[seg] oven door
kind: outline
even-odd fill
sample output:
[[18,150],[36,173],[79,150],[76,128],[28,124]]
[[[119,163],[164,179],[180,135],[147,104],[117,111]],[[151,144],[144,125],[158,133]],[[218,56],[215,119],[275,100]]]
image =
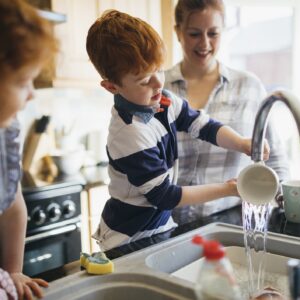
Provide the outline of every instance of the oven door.
[[80,219],[76,218],[72,223],[68,221],[68,224],[64,224],[53,229],[49,229],[25,238],[26,240],[24,258],[23,273],[29,276],[34,276],[38,274],[64,265],[79,259],[81,248],[81,224]]

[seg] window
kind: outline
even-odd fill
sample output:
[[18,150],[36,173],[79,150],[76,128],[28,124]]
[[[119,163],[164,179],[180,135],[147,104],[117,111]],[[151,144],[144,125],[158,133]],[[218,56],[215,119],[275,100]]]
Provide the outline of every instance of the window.
[[[238,69],[250,71],[256,74],[262,81],[265,87],[268,92],[281,88],[289,89],[300,98],[300,1],[296,0],[225,0],[226,10],[226,29],[223,36],[222,46],[219,52],[219,59],[227,65]],[[278,120],[278,126],[277,131],[287,147],[290,162],[291,178],[300,178],[300,150],[299,135],[294,120],[288,109],[283,105],[275,105],[271,113],[274,118]],[[175,39],[173,53],[173,59],[174,63],[181,60],[182,54],[179,43]]]
[[223,39],[222,48],[220,52],[220,59],[231,66],[240,69],[251,71],[257,75],[263,82],[268,91],[272,90],[275,88],[282,87],[292,89],[293,43],[293,39],[294,31],[293,26],[294,12],[293,7],[263,6],[246,6],[228,5],[226,13],[226,29]]
[[[252,4],[248,1],[227,1],[226,12],[226,30],[224,34],[224,38],[220,52],[220,60],[233,67],[250,71],[256,74],[263,82],[268,92],[282,88],[293,90],[295,94],[300,91],[293,84],[300,81],[295,79],[296,74],[295,65],[296,55],[294,54],[296,47],[295,43],[300,42],[293,38],[300,34],[300,28],[296,27],[297,8],[293,4],[288,1],[279,1],[271,6],[267,0]],[[291,114],[285,106],[276,104],[273,108],[271,113],[273,118],[277,121],[277,131],[287,148],[288,156],[290,160],[290,169],[292,178],[300,178],[300,158],[299,135],[295,123]]]

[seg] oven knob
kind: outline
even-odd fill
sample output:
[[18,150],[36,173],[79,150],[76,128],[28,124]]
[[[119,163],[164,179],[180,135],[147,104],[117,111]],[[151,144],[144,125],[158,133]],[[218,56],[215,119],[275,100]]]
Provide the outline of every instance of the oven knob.
[[32,215],[32,221],[37,225],[43,225],[41,224],[45,223],[46,219],[46,215],[44,211],[40,208],[39,207],[35,208],[32,212],[31,217]]
[[74,202],[69,200],[68,200],[63,203],[63,213],[64,217],[69,218],[75,215],[76,211],[76,207]]
[[58,204],[54,203],[53,203],[49,205],[47,209],[48,213],[49,220],[52,222],[54,222],[60,219],[62,213],[61,212],[60,206]]

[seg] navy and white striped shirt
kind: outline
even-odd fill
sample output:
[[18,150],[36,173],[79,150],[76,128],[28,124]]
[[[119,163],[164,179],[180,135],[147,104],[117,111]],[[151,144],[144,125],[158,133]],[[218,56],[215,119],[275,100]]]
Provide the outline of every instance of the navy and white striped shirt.
[[177,147],[177,131],[184,131],[189,133],[192,138],[198,138],[216,144],[216,134],[222,124],[212,119],[203,111],[196,111],[190,108],[187,102],[170,92],[163,90],[163,96],[171,100],[171,106],[160,105],[164,110],[155,114],[151,109],[131,103],[119,95],[115,96],[115,104],[112,110],[112,117],[110,122],[107,146],[109,161],[109,174],[110,178],[109,191],[111,197],[105,205],[97,232],[92,236],[98,240],[102,251],[168,230],[177,226],[173,221],[171,214],[172,209],[176,207],[180,201],[182,194],[182,188],[176,185],[178,152]]

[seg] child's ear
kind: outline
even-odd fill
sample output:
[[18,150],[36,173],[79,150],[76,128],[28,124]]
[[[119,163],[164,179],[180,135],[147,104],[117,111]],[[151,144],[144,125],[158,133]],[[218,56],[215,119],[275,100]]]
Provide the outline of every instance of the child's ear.
[[100,85],[108,91],[112,93],[113,94],[117,94],[118,92],[118,90],[116,84],[115,84],[108,80],[102,80],[100,83]]

